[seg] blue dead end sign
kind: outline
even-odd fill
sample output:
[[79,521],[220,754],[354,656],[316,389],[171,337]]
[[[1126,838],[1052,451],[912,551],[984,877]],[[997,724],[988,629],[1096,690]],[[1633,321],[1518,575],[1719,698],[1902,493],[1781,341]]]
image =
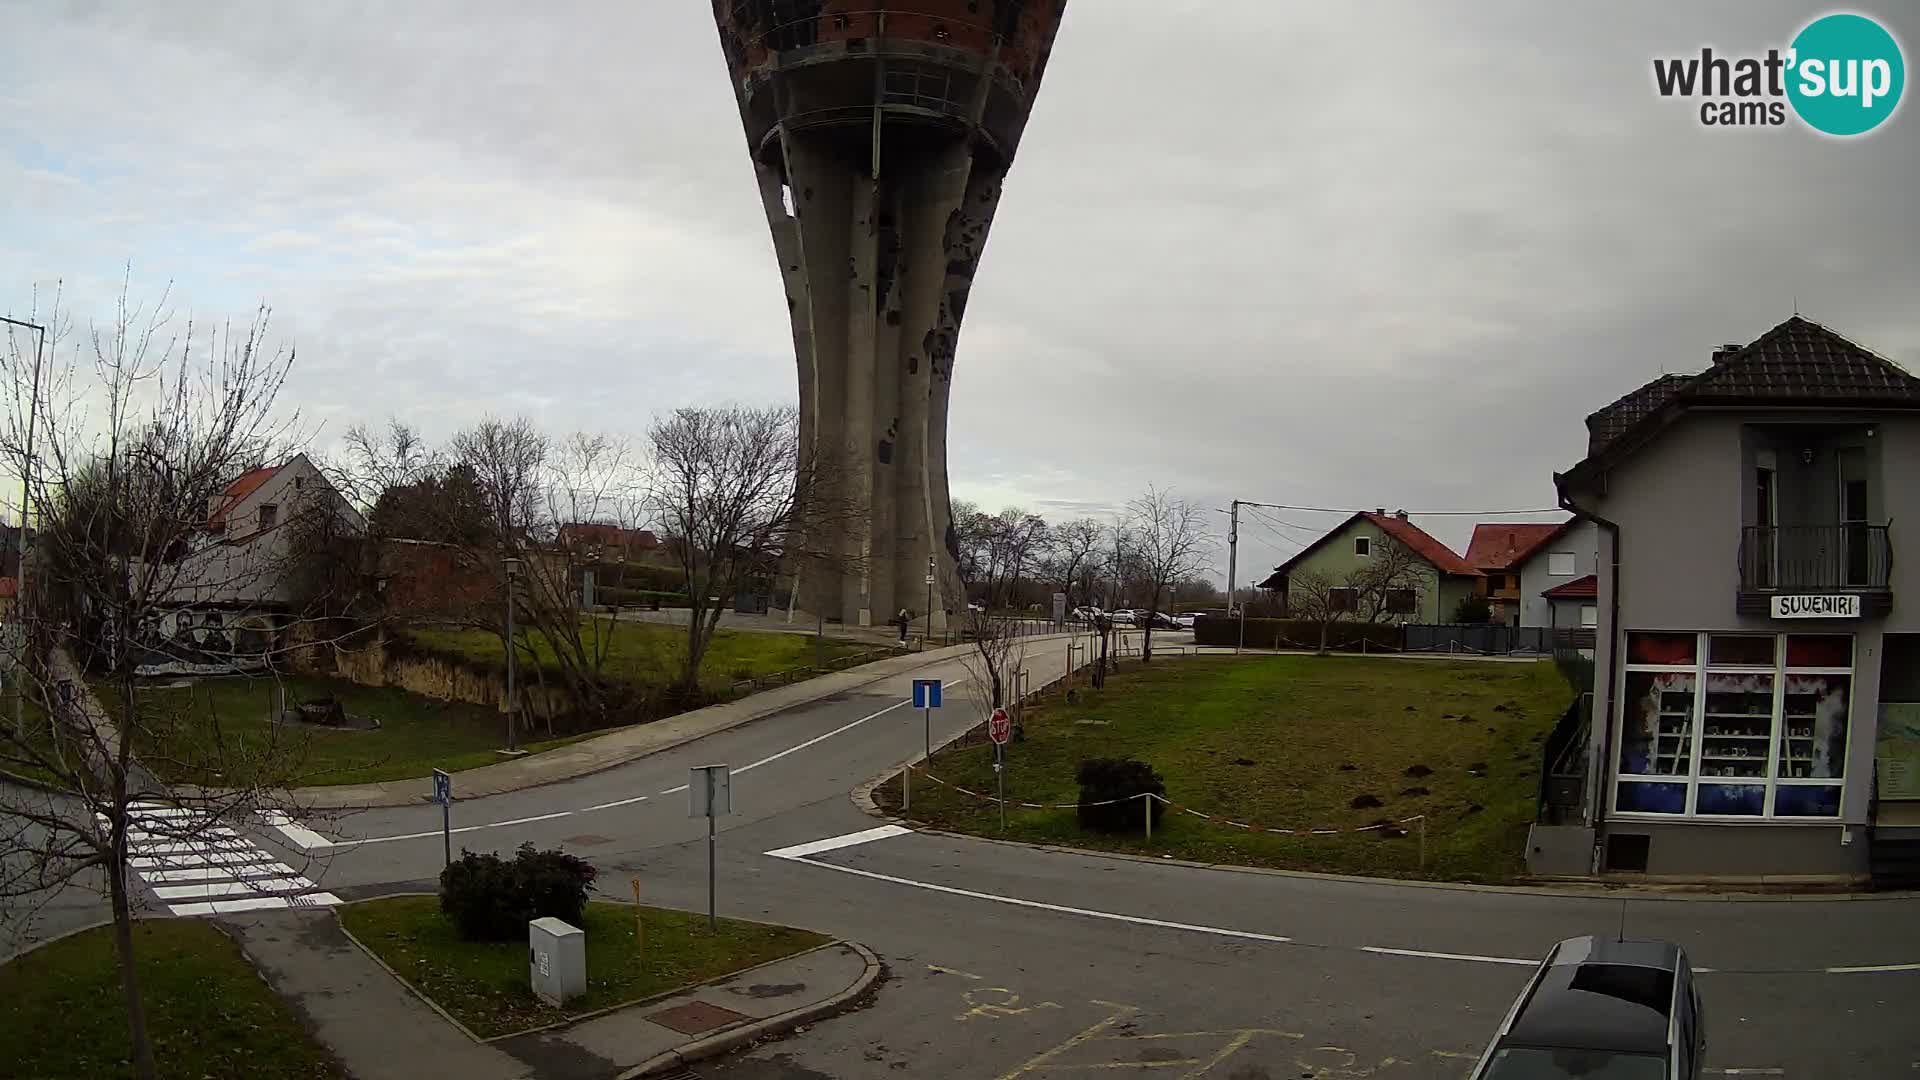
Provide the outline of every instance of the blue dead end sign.
[[942,682],[937,679],[914,679],[912,686],[912,707],[918,709],[940,708],[942,704]]

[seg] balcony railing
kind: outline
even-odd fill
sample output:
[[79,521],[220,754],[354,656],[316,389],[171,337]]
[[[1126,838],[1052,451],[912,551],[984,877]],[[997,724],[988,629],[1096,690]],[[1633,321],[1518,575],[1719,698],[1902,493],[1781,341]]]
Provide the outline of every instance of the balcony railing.
[[1892,552],[1887,525],[1845,524],[1821,526],[1744,527],[1740,550],[1741,590],[1751,592],[1886,591],[1889,587]]

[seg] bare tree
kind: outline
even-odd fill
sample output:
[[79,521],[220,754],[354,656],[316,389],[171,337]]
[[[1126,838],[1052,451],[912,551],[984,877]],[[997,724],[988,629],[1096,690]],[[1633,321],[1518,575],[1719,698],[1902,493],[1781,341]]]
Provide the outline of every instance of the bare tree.
[[[269,808],[284,809],[299,766],[298,747],[277,737],[223,729],[216,717],[166,707],[136,682],[136,667],[157,642],[158,622],[183,599],[234,590],[280,566],[245,556],[259,537],[210,539],[209,518],[239,474],[280,454],[294,434],[294,421],[275,406],[295,354],[271,344],[265,306],[245,325],[174,325],[164,297],[151,306],[133,304],[124,285],[115,314],[31,390],[22,392],[23,356],[11,349],[5,359],[13,389],[0,430],[0,453],[14,470],[34,472],[26,507],[40,524],[31,560],[35,586],[23,615],[27,633],[13,663],[21,691],[41,718],[24,730],[0,725],[0,767],[38,774],[51,790],[0,786],[0,908],[8,919],[30,921],[49,896],[71,885],[102,887],[109,900],[135,1073],[150,1078],[157,1072],[134,955],[129,860],[136,843],[195,842]],[[142,762],[165,763],[170,774],[203,779],[193,787],[164,784]],[[104,694],[90,693],[75,655],[87,660]],[[161,816],[144,808],[149,799],[171,807]]]
[[[838,489],[815,460],[800,453],[797,412],[792,408],[683,408],[656,419],[647,436],[649,451],[647,498],[650,509],[684,575],[690,607],[687,648],[680,682],[688,695],[698,695],[700,667],[726,604],[746,590],[771,591],[777,572],[800,573],[807,564],[844,563],[852,557],[809,545],[808,537],[833,535],[827,526],[846,510],[824,494]],[[814,496],[801,502],[795,495],[804,489]]]
[[997,616],[981,611],[969,611],[966,623],[966,633],[973,647],[963,661],[975,684],[985,696],[987,709],[1000,708],[1007,704],[1007,693],[1013,689],[1015,673],[1021,670],[1025,659],[1025,640],[1019,620]]
[[1200,508],[1151,485],[1146,493],[1128,503],[1126,516],[1130,542],[1126,545],[1148,595],[1148,616],[1142,643],[1142,662],[1150,662],[1153,624],[1161,609],[1161,599],[1173,583],[1205,569],[1214,544]]
[[1318,652],[1328,653],[1332,625],[1343,620],[1370,623],[1393,621],[1417,612],[1432,574],[1427,563],[1394,537],[1382,535],[1373,542],[1367,563],[1339,576],[1300,568],[1286,575],[1284,601],[1288,619],[1315,624],[1318,634]]
[[1092,602],[1091,579],[1097,559],[1097,553],[1106,542],[1107,528],[1093,518],[1081,518],[1052,527],[1049,537],[1050,543],[1045,565],[1048,576],[1068,595],[1070,605],[1084,605]]

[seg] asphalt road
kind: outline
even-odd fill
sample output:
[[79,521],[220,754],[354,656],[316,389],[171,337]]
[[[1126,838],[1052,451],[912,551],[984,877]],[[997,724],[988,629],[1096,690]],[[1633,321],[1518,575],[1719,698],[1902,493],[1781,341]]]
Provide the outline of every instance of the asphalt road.
[[[874,830],[882,823],[854,808],[847,791],[917,753],[924,736],[904,678],[784,713],[599,775],[454,806],[455,846],[506,851],[523,841],[564,846],[594,861],[607,894],[630,897],[634,879],[649,902],[696,909],[706,905],[706,825],[687,816],[687,767],[725,761],[733,766],[735,814],[723,820],[717,842],[721,913],[798,925],[868,943],[888,962],[889,978],[870,1006],[695,1070],[702,1076],[736,1078],[1105,1076],[1268,1078],[1462,1077],[1527,974],[1526,962],[1566,935],[1618,932],[1680,941],[1700,967],[1709,1025],[1708,1067],[1732,1076],[1837,1077],[1920,1076],[1920,900],[1905,898],[1757,900],[1637,899],[1348,881],[1036,850],[992,841],[903,831],[796,857],[766,853]],[[424,804],[307,823],[336,844],[306,850],[272,829],[259,835],[327,888],[346,897],[432,879],[442,864],[439,808]],[[946,708],[935,715],[935,739],[978,721],[958,663],[926,672],[952,681]],[[1057,671],[1063,656],[1035,655],[1030,667]],[[1896,971],[1831,970],[1908,964]]]

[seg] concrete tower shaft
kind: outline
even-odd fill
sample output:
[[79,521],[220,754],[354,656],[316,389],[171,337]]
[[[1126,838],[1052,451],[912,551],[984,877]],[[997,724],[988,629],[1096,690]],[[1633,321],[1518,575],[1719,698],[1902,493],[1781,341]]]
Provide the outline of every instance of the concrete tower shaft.
[[801,438],[823,466],[819,498],[865,510],[838,516],[831,536],[812,535],[808,547],[835,551],[841,558],[801,570],[800,606],[853,623],[885,621],[902,607],[923,614],[929,559],[934,568],[933,625],[943,626],[945,611],[964,609],[948,495],[946,451],[948,399],[960,324],[1006,173],[1021,137],[1065,6],[1065,0],[714,0],[715,15],[786,287],[798,365]]

